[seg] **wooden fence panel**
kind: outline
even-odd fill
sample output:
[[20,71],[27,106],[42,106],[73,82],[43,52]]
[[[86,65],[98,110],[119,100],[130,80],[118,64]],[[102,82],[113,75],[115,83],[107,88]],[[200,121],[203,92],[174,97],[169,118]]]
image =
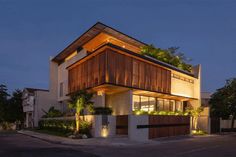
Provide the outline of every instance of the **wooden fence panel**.
[[128,135],[128,115],[120,115],[116,116],[116,134],[119,135]]
[[162,137],[166,137],[182,135],[186,135],[190,133],[190,117],[188,116],[166,116],[154,115],[150,115],[149,118],[149,139],[157,138]]

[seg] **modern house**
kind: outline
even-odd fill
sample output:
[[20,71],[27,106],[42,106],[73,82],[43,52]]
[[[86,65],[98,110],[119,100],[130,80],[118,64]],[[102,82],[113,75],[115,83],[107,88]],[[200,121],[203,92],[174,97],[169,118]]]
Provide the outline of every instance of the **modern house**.
[[201,99],[200,94],[201,69],[199,65],[193,68],[192,72],[183,71],[173,66],[157,60],[148,56],[140,55],[141,46],[148,45],[142,42],[101,23],[98,22],[90,28],[83,34],[55,57],[51,59],[50,70],[50,90],[59,103],[66,104],[70,94],[78,90],[85,89],[95,93],[94,96],[95,106],[108,107],[112,107],[114,115],[119,115],[132,114],[132,111],[139,109],[147,111],[160,110],[169,110],[167,111],[184,110],[188,103],[194,106],[200,106]]
[[[201,104],[200,84],[201,86],[201,69],[200,65],[193,67],[191,72],[185,71],[163,62],[148,56],[140,54],[141,48],[147,44],[140,41],[121,32],[102,23],[98,22],[90,28],[78,38],[57,55],[50,61],[50,95],[65,108],[70,94],[80,90],[85,89],[95,94],[93,99],[95,107],[111,107],[113,111],[113,116],[117,116],[117,120],[120,115],[133,115],[133,111],[139,110],[148,111],[184,111],[187,106],[199,107]],[[148,127],[144,124],[145,126],[133,125],[132,118],[128,120],[123,120],[131,126],[136,126],[128,131],[134,132],[138,128]],[[189,125],[189,122],[182,121],[183,124],[172,124],[170,125],[180,127],[184,125]],[[120,121],[116,120],[116,127],[118,130]],[[148,134],[147,128],[141,135]],[[146,119],[147,123],[151,124],[150,120]],[[150,134],[148,138],[153,138]],[[128,134],[127,129],[124,133]],[[133,136],[139,135],[134,133]],[[180,132],[176,134],[182,134]]]
[[25,113],[25,117],[24,124],[26,128],[28,128],[37,127],[39,119],[45,114],[44,111],[48,111],[48,109],[52,106],[56,105],[56,103],[50,96],[49,90],[42,89],[28,88],[23,89],[22,100],[23,112]]

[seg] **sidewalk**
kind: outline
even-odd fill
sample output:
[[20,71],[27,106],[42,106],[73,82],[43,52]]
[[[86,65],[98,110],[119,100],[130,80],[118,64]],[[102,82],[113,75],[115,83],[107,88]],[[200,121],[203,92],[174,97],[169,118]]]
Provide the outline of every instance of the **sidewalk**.
[[215,135],[195,136],[181,136],[165,138],[162,138],[150,140],[143,142],[137,141],[133,141],[129,140],[127,136],[119,136],[104,138],[98,138],[78,139],[72,139],[64,137],[57,136],[45,134],[27,130],[20,130],[22,131],[18,131],[18,133],[36,138],[52,143],[58,144],[71,145],[90,146],[107,146],[105,147],[112,146],[129,146],[148,145],[156,145],[170,143],[177,142],[181,142],[191,140],[199,140],[202,138],[211,138],[220,137],[220,135]]
[[36,132],[27,130],[21,130],[17,132],[24,135],[25,135],[43,140],[49,142],[57,144],[72,145],[97,146],[130,146],[144,144],[150,143],[149,141],[147,142],[142,142],[132,141],[128,139],[128,137],[121,136],[104,138],[97,138],[79,139],[73,139],[51,135]]

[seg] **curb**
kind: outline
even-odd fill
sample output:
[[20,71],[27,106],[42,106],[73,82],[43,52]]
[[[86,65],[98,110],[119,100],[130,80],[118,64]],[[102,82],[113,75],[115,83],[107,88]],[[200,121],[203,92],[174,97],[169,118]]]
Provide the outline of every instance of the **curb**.
[[61,142],[54,141],[47,139],[34,135],[28,134],[21,131],[17,131],[17,133],[27,136],[35,138],[48,142],[56,144],[61,144]]

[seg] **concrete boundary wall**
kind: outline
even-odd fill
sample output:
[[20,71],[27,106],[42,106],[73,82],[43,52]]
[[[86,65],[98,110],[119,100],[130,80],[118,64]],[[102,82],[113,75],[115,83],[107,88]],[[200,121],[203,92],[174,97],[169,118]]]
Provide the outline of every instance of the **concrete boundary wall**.
[[211,121],[209,116],[200,116],[198,119],[198,125],[199,129],[209,134],[211,133],[210,127],[211,129],[210,125],[211,127]]
[[139,141],[145,141],[149,140],[149,129],[147,128],[137,129],[137,125],[148,125],[149,121],[148,115],[138,115],[140,116],[134,115],[129,115],[128,122],[128,136],[130,140]]
[[[224,120],[220,119],[220,128],[223,129],[230,129],[231,127],[232,120]],[[234,128],[236,128],[236,119],[234,122]]]

